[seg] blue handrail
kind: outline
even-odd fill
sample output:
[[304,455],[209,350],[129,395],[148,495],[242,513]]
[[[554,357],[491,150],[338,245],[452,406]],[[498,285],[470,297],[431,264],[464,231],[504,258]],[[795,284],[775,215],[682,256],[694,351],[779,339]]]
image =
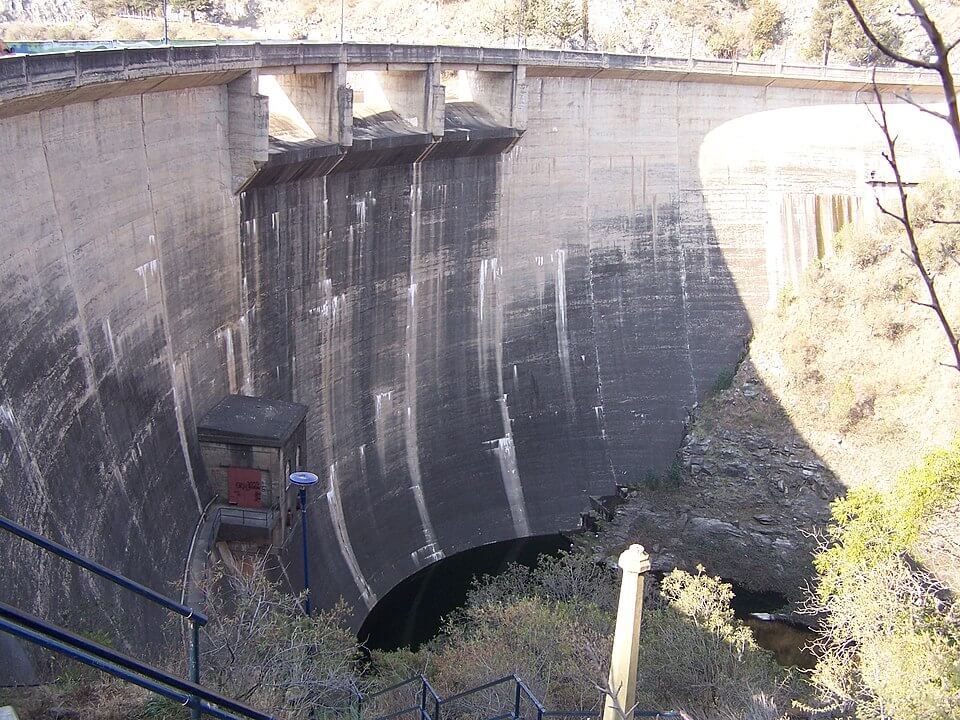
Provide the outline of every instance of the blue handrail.
[[[418,674],[381,690],[364,695],[356,687],[354,691],[357,698],[357,715],[361,718],[363,703],[417,682],[421,685],[419,704],[376,717],[372,720],[391,720],[409,713],[418,712],[420,720],[441,720],[442,707],[474,694],[503,684],[515,683],[513,710],[486,720],[522,720],[521,705],[523,697],[527,698],[536,709],[536,720],[552,718],[588,719],[602,716],[602,710],[584,711],[547,710],[526,683],[516,674],[501,677],[442,699],[423,674]],[[653,718],[659,720],[681,720],[682,716],[678,711],[635,711],[632,718]],[[434,706],[432,715],[427,709],[427,694],[432,697]]]
[[[266,715],[219,696],[201,687],[167,674],[157,669],[127,658],[130,663],[138,666],[145,672],[162,680],[155,680],[109,662],[98,653],[88,652],[71,643],[58,640],[48,634],[30,629],[0,616],[0,630],[42,647],[65,655],[73,659],[148,690],[202,713],[224,720],[237,720],[244,718],[255,720],[275,720],[272,716]],[[215,698],[226,707],[228,703],[236,708],[243,708],[242,712],[232,714],[201,700],[200,697]],[[179,685],[186,685],[190,694],[173,689]],[[109,649],[98,646],[103,652]]]
[[[200,628],[208,623],[208,618],[202,613],[175,601],[153,590],[71,550],[5,517],[0,514],[0,528],[68,561],[100,576],[166,609],[182,616],[191,622],[191,642],[188,661],[192,683],[199,685],[200,679]],[[194,708],[191,716],[196,720],[200,717],[198,709]]]
[[0,529],[3,529],[92,572],[159,605],[196,622],[201,626],[206,625],[208,621],[206,616],[153,590],[71,550],[5,517],[0,514]]
[[250,708],[239,702],[216,693],[204,687],[177,677],[148,664],[47,622],[31,614],[0,602],[0,622],[5,630],[15,626],[33,634],[31,639],[41,635],[61,646],[57,650],[62,650],[75,659],[84,661],[83,657],[91,656],[117,667],[186,693],[193,697],[204,700],[232,711],[252,720],[272,720],[270,716]]

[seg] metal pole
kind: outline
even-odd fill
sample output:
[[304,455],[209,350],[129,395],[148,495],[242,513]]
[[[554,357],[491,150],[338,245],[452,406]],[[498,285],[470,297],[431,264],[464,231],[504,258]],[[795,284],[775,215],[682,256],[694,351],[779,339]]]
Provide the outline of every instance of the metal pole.
[[421,720],[427,720],[426,708],[427,688],[427,684],[426,680],[423,676],[421,679],[420,708],[420,716]]
[[344,28],[345,6],[345,0],[341,0],[341,12],[340,35],[340,43],[342,44],[344,41]]
[[515,699],[514,708],[514,714],[513,716],[514,720],[520,720],[521,694],[521,685],[518,679],[516,685]]
[[[200,637],[199,630],[200,626],[195,619],[191,619],[192,633],[192,638],[190,651],[191,677],[191,681],[195,684],[200,685],[200,666],[199,649]],[[199,720],[201,716],[199,703],[192,705],[191,714],[193,720]]]
[[309,577],[308,532],[308,520],[306,502],[306,488],[319,483],[319,477],[313,473],[302,471],[296,471],[289,476],[290,482],[298,487],[301,513],[302,544],[304,587],[306,592],[305,609],[307,616],[311,616],[311,593]]
[[168,22],[168,0],[163,0],[162,8],[163,16],[163,41],[164,45],[169,45]]
[[299,497],[301,508],[302,530],[302,545],[304,577],[304,588],[306,592],[305,609],[306,615],[311,616],[311,610],[308,547],[307,533],[308,529],[308,522],[306,506],[306,487],[300,487],[299,492]]

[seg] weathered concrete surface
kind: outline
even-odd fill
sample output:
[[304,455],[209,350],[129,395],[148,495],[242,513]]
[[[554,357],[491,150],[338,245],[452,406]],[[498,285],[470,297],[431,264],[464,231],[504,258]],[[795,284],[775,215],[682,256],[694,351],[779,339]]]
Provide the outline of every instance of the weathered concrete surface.
[[[573,59],[527,67],[526,84],[503,108],[525,103],[528,130],[507,154],[440,151],[419,163],[419,145],[383,148],[375,132],[333,167],[329,147],[295,148],[297,162],[321,168],[231,194],[237,178],[263,150],[235,147],[245,137],[257,141],[257,123],[239,124],[243,105],[258,110],[244,83],[127,94],[91,102],[72,94],[67,106],[41,94],[43,108],[0,120],[0,150],[13,161],[0,167],[1,250],[0,510],[161,590],[181,575],[199,508],[211,495],[196,452],[194,421],[228,391],[276,397],[308,404],[307,460],[329,484],[311,503],[316,586],[321,603],[345,596],[359,612],[420,566],[478,544],[574,526],[588,498],[667,466],[680,443],[686,411],[738,357],[751,326],[785,278],[817,253],[811,197],[824,193],[843,198],[866,196],[865,174],[876,164],[879,136],[853,90],[778,87],[726,77],[716,82],[591,76],[604,70]],[[157,617],[14,544],[0,539],[0,565],[12,575],[3,596],[48,617],[63,616],[56,601],[89,590],[118,626],[157,641]],[[936,163],[943,142],[928,116],[901,106],[894,110],[917,174]],[[411,62],[436,55],[406,48]]]
[[[4,232],[0,249],[0,507],[3,513],[158,590],[176,591],[170,584],[180,578],[200,504],[208,494],[192,430],[195,418],[230,389],[225,352],[232,327],[224,323],[240,304],[235,201],[231,194],[226,136],[227,89],[223,86],[68,106],[4,120],[0,132],[0,154],[9,159],[0,166],[0,217]],[[135,638],[158,639],[162,617],[137,601],[7,536],[0,541],[5,598],[36,614],[86,627],[104,623]]]

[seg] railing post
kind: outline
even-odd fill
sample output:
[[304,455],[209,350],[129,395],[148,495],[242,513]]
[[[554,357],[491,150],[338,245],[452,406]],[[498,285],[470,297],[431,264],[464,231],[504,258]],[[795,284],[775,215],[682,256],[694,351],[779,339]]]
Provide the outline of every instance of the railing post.
[[[200,652],[199,647],[200,639],[199,624],[196,618],[191,617],[192,635],[190,650],[190,671],[191,681],[195,684],[200,684]],[[195,720],[199,720],[201,717],[199,702],[191,703],[191,717]],[[200,700],[195,697],[194,700]]]
[[426,720],[426,707],[427,685],[426,677],[421,676],[420,710],[420,716],[421,720]]
[[603,720],[632,720],[636,691],[639,642],[644,583],[643,574],[651,569],[649,557],[642,546],[634,544],[620,555],[618,563],[623,572],[617,615],[607,691],[609,693],[603,712]]
[[514,720],[520,720],[521,692],[521,685],[518,677],[516,680],[516,687],[514,708],[514,712],[513,716]]

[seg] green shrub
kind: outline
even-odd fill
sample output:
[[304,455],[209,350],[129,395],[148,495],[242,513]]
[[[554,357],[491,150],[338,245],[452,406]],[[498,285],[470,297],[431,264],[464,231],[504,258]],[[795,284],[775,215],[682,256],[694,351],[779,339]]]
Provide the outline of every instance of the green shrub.
[[302,611],[303,596],[291,595],[269,577],[264,559],[259,559],[244,575],[225,574],[218,565],[200,585],[206,600],[205,610],[210,619],[205,627],[202,641],[205,684],[276,717],[293,720],[305,717],[307,711],[318,712],[338,710],[350,706],[356,677],[357,640],[346,624],[350,611],[342,602],[329,611],[316,611],[308,617]]
[[[865,35],[844,0],[818,0],[813,12],[804,49],[805,58],[814,61],[823,61],[825,48],[829,58],[835,55],[842,61],[860,65],[889,65],[892,61],[878,50]],[[898,49],[902,40],[901,33],[891,21],[888,10],[880,0],[859,0],[858,5],[875,35],[888,47]]]
[[855,707],[858,719],[944,720],[960,716],[960,618],[948,592],[911,557],[924,528],[936,514],[949,508],[960,495],[960,438],[950,448],[929,454],[921,463],[900,475],[890,492],[860,487],[832,504],[833,525],[828,529],[828,543],[814,559],[819,578],[814,606],[823,616],[821,655],[812,679],[828,699]]
[[756,58],[760,58],[767,52],[775,47],[782,39],[785,20],[785,15],[780,5],[774,0],[758,0],[754,3],[748,30],[748,36],[751,43],[751,55]]
[[666,576],[661,583],[661,603],[645,611],[641,633],[637,702],[639,707],[680,709],[696,720],[711,718],[779,717],[775,708],[788,706],[795,680],[790,673],[777,665],[772,655],[756,646],[751,630],[735,619],[731,604],[734,595],[731,586],[705,574],[701,567],[695,575],[676,570]]
[[878,232],[877,228],[862,222],[854,222],[844,225],[833,237],[833,247],[837,253],[847,256],[853,266],[859,269],[863,269],[873,265],[892,252],[892,243]]
[[[612,617],[595,606],[574,605],[537,596],[528,596],[508,602],[469,606],[454,622],[449,623],[438,643],[433,665],[436,669],[435,684],[441,694],[449,694],[504,675],[518,673],[548,707],[569,710],[589,710],[600,708],[600,694],[597,687],[603,683],[611,646]],[[480,693],[455,707],[456,714],[471,717],[494,717],[512,708],[512,688],[506,687]]]
[[545,555],[539,556],[536,567],[531,568],[512,562],[504,572],[494,576],[486,575],[474,581],[467,605],[477,607],[488,605],[508,603],[526,597],[535,597],[577,605],[589,604],[611,612],[616,610],[617,575],[607,567],[596,562],[585,552],[566,552],[556,557]]
[[[571,553],[555,558],[543,558],[534,570],[513,565],[504,574],[479,580],[461,614],[449,620],[442,635],[418,654],[401,652],[375,656],[383,685],[423,668],[429,669],[441,694],[464,690],[484,680],[518,672],[551,709],[599,709],[601,698],[598,688],[606,685],[620,577],[583,554]],[[751,631],[733,617],[731,587],[702,573],[694,575],[677,570],[662,580],[660,597],[645,607],[641,632],[637,704],[642,709],[680,709],[696,720],[709,718],[776,717],[776,707],[786,707],[792,677],[776,665],[772,655],[756,647]],[[463,717],[490,717],[512,710],[512,689],[500,689],[474,696],[469,703],[459,703],[450,710]]]
[[814,563],[820,577],[818,592],[823,600],[843,590],[844,578],[862,569],[869,569],[909,550],[919,535],[926,521],[960,495],[960,439],[949,448],[931,453],[918,465],[901,474],[890,492],[883,492],[871,487],[861,487],[851,490],[846,497],[836,500],[830,508],[834,523],[828,530],[829,546],[816,556]]
[[707,41],[707,45],[711,53],[718,58],[727,59],[732,59],[737,57],[743,49],[746,41],[741,32],[735,27],[728,23],[721,23],[713,27]]
[[723,368],[718,374],[711,388],[710,393],[711,396],[715,396],[720,394],[728,389],[732,386],[736,373],[735,368]]

